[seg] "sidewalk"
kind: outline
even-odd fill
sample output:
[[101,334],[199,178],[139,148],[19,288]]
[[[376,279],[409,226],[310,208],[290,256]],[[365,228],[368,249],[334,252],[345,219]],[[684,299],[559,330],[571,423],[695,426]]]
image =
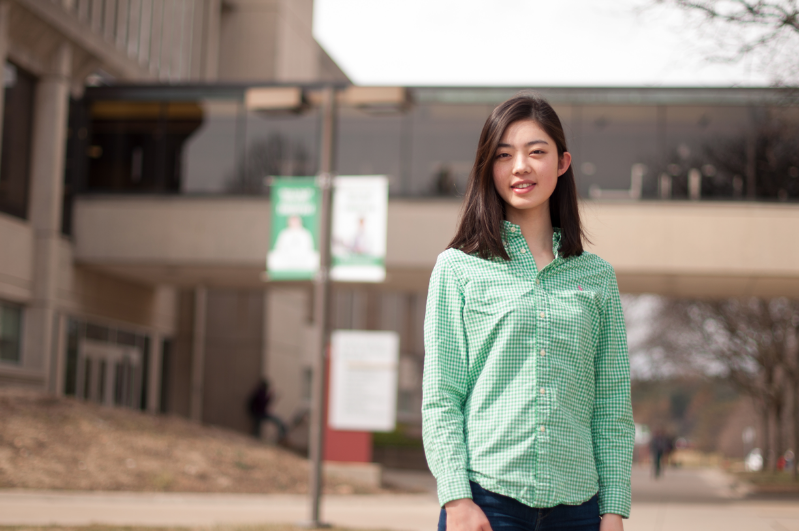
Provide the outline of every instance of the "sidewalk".
[[[231,524],[297,523],[308,519],[308,501],[304,495],[155,494],[149,493],[76,493],[17,491],[0,491],[0,525],[84,525],[93,523],[158,526],[205,526]],[[710,470],[691,471],[687,470],[667,471],[665,478],[653,481],[646,470],[636,469],[633,476],[633,501],[632,518],[625,522],[625,531],[799,531],[799,505],[798,501],[772,502],[741,500],[741,493],[729,490],[729,482],[721,472]],[[391,530],[428,531],[435,529],[439,509],[435,495],[430,491],[420,494],[380,495],[329,495],[324,498],[322,511],[323,519],[338,526]],[[429,475],[400,471],[388,471],[386,479],[398,485],[429,490],[434,484]]]

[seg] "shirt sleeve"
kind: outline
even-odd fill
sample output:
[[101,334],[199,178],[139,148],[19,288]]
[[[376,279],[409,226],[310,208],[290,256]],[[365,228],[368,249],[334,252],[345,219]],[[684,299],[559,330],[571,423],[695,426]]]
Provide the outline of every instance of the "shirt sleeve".
[[630,396],[630,376],[625,324],[615,273],[611,268],[601,304],[601,325],[595,364],[595,403],[591,427],[596,466],[599,479],[599,500],[600,514],[613,513],[628,518],[631,504],[631,473],[635,431]]
[[463,406],[468,394],[467,387],[467,343],[463,320],[464,297],[461,283],[443,253],[437,261],[430,280],[424,324],[424,336],[425,352],[423,378],[422,422],[424,447],[428,465],[437,481],[439,501],[442,506],[449,501],[472,497],[467,471],[468,459],[465,439]]

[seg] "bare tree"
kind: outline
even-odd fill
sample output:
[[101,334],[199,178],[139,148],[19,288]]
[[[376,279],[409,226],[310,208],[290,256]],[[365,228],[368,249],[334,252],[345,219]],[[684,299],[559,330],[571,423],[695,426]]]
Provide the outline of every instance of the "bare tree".
[[673,5],[689,13],[698,15],[712,27],[718,48],[708,57],[713,60],[727,62],[737,62],[746,57],[751,57],[767,70],[778,84],[796,82],[799,77],[799,2],[794,0],[656,0],[657,4]]
[[796,339],[799,320],[799,303],[782,298],[768,300],[752,298],[709,301],[672,300],[662,306],[659,330],[650,337],[650,348],[660,347],[668,352],[677,362],[692,366],[704,373],[724,376],[743,393],[751,398],[760,413],[764,452],[769,470],[775,470],[777,455],[781,455],[785,449],[784,417],[789,391],[793,396],[794,452],[799,446],[799,440],[796,427],[799,422],[798,394],[799,372],[799,356]]

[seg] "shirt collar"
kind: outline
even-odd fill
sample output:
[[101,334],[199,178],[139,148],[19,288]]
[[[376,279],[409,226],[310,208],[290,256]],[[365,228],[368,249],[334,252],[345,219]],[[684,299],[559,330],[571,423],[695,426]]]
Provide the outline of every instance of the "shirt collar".
[[[515,238],[521,238],[522,236],[521,230],[519,226],[503,219],[502,234],[503,241],[508,242]],[[552,246],[553,254],[556,259],[559,257],[559,252],[561,244],[561,229],[557,227],[553,227]]]

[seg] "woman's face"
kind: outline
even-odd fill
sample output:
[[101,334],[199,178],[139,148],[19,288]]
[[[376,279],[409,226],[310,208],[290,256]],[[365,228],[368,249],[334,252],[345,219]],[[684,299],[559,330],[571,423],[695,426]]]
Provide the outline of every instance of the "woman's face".
[[493,162],[493,177],[496,190],[506,203],[506,215],[511,222],[532,215],[542,208],[548,212],[548,201],[555,189],[558,179],[569,167],[572,158],[568,152],[559,157],[555,141],[532,120],[522,120],[513,123],[506,129],[500,140]]

